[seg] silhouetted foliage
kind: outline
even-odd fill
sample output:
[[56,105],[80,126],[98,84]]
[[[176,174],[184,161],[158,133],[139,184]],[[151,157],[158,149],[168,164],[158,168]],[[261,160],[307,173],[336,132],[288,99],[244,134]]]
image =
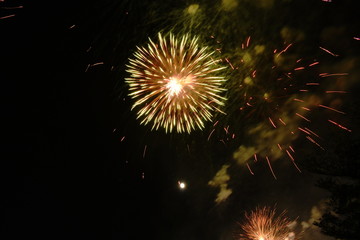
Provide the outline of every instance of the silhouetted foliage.
[[306,158],[309,159],[302,164],[309,171],[323,175],[323,176],[318,182],[317,186],[330,192],[329,198],[326,203],[326,208],[324,213],[320,219],[313,224],[318,226],[324,234],[340,239],[346,240],[359,239],[360,229],[360,185],[359,178],[360,174],[359,167],[360,158],[358,156],[358,149],[360,149],[360,140],[357,136],[349,135],[338,136],[338,141],[331,143],[329,147],[325,150],[325,155],[313,155]]

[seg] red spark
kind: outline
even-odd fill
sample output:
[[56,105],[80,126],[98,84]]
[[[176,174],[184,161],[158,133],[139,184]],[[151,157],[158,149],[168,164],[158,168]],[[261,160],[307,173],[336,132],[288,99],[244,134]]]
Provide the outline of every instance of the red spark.
[[229,58],[225,58],[226,62],[228,62],[228,63],[233,70],[234,70],[234,67],[228,59]]
[[254,175],[253,171],[251,169],[248,163],[245,164],[247,165],[249,172],[253,175]]
[[320,49],[332,55],[333,56],[338,57],[336,56],[340,56],[338,55],[334,53],[333,53],[327,49],[322,47],[319,47]]
[[299,67],[294,69],[296,71],[300,70],[304,70],[306,68],[302,67]]
[[0,21],[2,19],[10,18],[15,16],[15,14],[10,14],[12,15],[8,15],[6,16],[0,17]]
[[292,100],[295,100],[293,101],[303,102],[304,103],[306,101],[302,100],[296,98]]
[[251,36],[250,38],[250,36],[247,38],[246,47],[249,47],[250,41]]
[[266,158],[266,159],[269,167],[271,171],[273,176],[275,179],[276,180],[277,179],[275,174],[273,170],[269,159],[267,155]]
[[291,151],[295,153],[294,148],[293,150],[292,146],[290,146],[288,147],[292,150]]
[[207,141],[209,141],[211,136],[215,130],[214,128],[210,133],[207,139]]
[[343,112],[330,107],[323,105],[321,105],[321,104],[317,106],[328,109],[342,114],[346,114]]
[[329,122],[341,128],[342,129],[343,129],[349,132],[351,132],[353,131],[343,126],[336,122],[329,119],[328,120]]
[[276,128],[276,126],[270,117],[268,118],[273,127]]
[[[286,52],[289,48],[290,47],[292,46],[292,43],[290,44],[289,45],[284,48],[286,49],[284,49],[277,54],[276,57],[279,57],[282,53]],[[276,51],[273,52],[276,53]]]
[[309,67],[314,66],[318,64],[319,64],[319,62],[315,62],[310,64],[309,63]]
[[308,128],[304,128],[311,133],[313,135],[319,138],[320,138],[318,135],[309,129]]
[[320,149],[325,150],[323,147],[312,138],[310,136],[306,136],[307,139],[319,147]]
[[331,73],[333,74],[329,73],[323,73],[319,74],[320,77],[324,77],[337,76],[345,76],[349,74],[347,73]]
[[311,121],[302,115],[298,113],[296,113],[296,115],[305,120],[309,122],[311,122]]
[[348,93],[345,91],[325,91],[325,93]]
[[310,132],[307,131],[300,127],[298,127],[299,130],[309,135],[311,135]]
[[282,124],[286,126],[286,124],[280,117],[279,120]]

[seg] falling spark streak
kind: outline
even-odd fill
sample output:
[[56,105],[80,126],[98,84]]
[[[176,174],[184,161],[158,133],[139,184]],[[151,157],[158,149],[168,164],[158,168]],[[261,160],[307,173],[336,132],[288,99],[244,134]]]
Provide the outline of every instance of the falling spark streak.
[[282,124],[286,126],[286,124],[280,117],[279,120]]
[[338,57],[336,56],[340,56],[338,55],[333,53],[327,49],[322,47],[319,47],[320,49],[332,55],[333,56]]
[[251,75],[252,75],[253,78],[257,77],[256,76],[256,70],[254,70]]
[[309,122],[312,122],[310,120],[298,113],[296,113],[296,115]]
[[300,67],[293,69],[296,71],[300,70],[304,70],[306,68],[304,67]]
[[326,73],[322,73],[318,75],[321,77],[325,77],[336,76],[346,76],[349,74],[347,73],[332,73],[334,74]]
[[103,65],[105,63],[103,62],[96,62],[98,63],[91,64],[90,67],[91,67],[99,65]]
[[3,19],[14,17],[17,15],[13,14],[10,14],[12,15],[8,15],[6,16],[0,17],[0,20]]
[[250,36],[247,38],[246,47],[249,47],[251,37]]
[[208,142],[210,139],[210,138],[215,130],[214,128],[210,133],[207,139]]
[[320,107],[328,109],[342,114],[346,114],[343,112],[330,107],[323,105],[317,105]]
[[298,127],[299,130],[309,135],[311,135],[310,132],[307,131],[300,127]]
[[268,118],[273,127],[276,128],[276,126],[270,117]]
[[224,130],[228,136],[229,133],[229,129],[228,131],[229,127],[228,125],[226,128],[224,126]]
[[295,153],[294,148],[293,150],[292,146],[289,146],[290,150]]
[[295,159],[294,158],[288,150],[286,150],[287,153],[292,162],[297,170],[301,173],[301,170],[300,169],[295,162]]
[[267,155],[266,158],[266,159],[269,167],[271,171],[273,176],[275,179],[276,181],[277,179],[277,178],[273,170],[269,159]]
[[325,91],[325,93],[348,93],[345,91]]
[[319,138],[321,137],[309,129],[305,127],[305,129],[313,135]]
[[158,130],[160,127],[165,129],[165,133],[174,131],[181,133],[185,132],[189,133],[193,130],[198,129],[203,129],[206,121],[211,121],[213,116],[213,111],[221,111],[216,107],[224,105],[225,98],[219,95],[226,90],[221,87],[226,80],[220,75],[225,66],[218,66],[219,60],[215,60],[211,57],[215,52],[208,51],[208,47],[199,47],[197,37],[192,38],[188,35],[184,35],[178,39],[172,33],[167,37],[163,37],[159,32],[158,37],[158,43],[153,42],[150,38],[147,47],[138,47],[133,59],[129,59],[129,63],[126,71],[132,75],[124,80],[129,86],[129,96],[135,100],[132,109],[139,108],[136,118],[141,119],[141,124],[146,125],[152,122],[152,129]]
[[247,165],[249,172],[252,174],[250,175],[254,175],[254,174],[250,167],[248,163],[245,164]]
[[256,152],[254,155],[254,162],[257,162],[258,161]]
[[311,67],[315,65],[319,64],[319,62],[315,62],[311,64],[309,64],[309,67]]
[[292,100],[300,102],[304,103],[306,101],[302,100],[296,98]]
[[225,60],[230,66],[233,70],[235,69],[231,62],[227,59],[229,58],[225,58]]
[[329,119],[328,120],[329,122],[341,128],[342,129],[343,129],[349,132],[351,132],[353,131],[343,126],[336,122]]
[[143,154],[143,158],[145,158],[147,147],[147,145],[144,146]]
[[20,9],[24,7],[21,5],[20,6],[10,7],[1,7],[1,9],[11,10],[12,9]]
[[292,161],[296,161],[295,160],[288,150],[286,150],[286,152]]
[[[290,46],[291,48],[292,44],[289,44],[286,48],[279,52],[276,56],[276,58],[280,56],[282,53],[286,52],[289,48]],[[273,52],[276,53],[276,50]]]
[[325,150],[322,146],[309,136],[306,136],[307,139],[319,147],[320,149]]

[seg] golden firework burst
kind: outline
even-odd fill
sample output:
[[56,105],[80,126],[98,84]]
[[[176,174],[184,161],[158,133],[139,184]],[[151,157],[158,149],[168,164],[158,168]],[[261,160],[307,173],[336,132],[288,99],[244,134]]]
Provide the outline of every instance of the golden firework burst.
[[157,44],[149,38],[149,44],[145,47],[138,47],[133,59],[129,59],[129,63],[126,71],[132,75],[125,79],[129,86],[129,96],[135,100],[132,109],[138,108],[137,117],[144,125],[152,123],[152,129],[164,128],[166,132],[171,132],[176,130],[179,134],[185,132],[189,133],[193,130],[198,129],[204,129],[204,121],[211,121],[214,111],[220,111],[218,107],[224,105],[225,98],[219,95],[226,90],[221,87],[226,80],[221,74],[224,67],[219,64],[220,59],[214,59],[214,51],[208,51],[208,48],[199,46],[198,41],[198,37],[191,37],[187,34],[177,39],[172,33],[167,37],[163,37],[159,32]]

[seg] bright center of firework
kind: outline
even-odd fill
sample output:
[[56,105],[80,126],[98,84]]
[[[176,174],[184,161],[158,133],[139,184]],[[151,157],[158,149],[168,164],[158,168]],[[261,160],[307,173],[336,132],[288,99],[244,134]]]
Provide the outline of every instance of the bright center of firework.
[[171,77],[166,85],[166,86],[169,91],[169,95],[172,96],[175,94],[176,96],[180,93],[183,88],[182,80],[176,77]]
[[265,238],[261,236],[260,236],[258,240],[265,240]]

